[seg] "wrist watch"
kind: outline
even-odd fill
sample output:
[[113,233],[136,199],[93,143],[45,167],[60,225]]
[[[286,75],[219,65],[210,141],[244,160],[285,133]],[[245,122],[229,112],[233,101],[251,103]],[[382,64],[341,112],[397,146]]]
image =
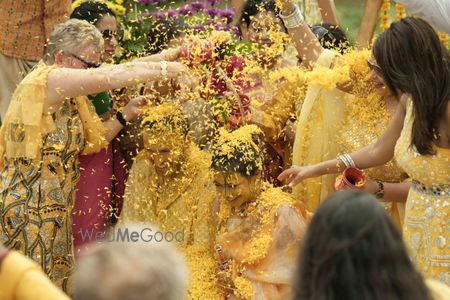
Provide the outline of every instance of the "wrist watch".
[[379,181],[376,181],[378,185],[379,188],[377,192],[374,194],[377,199],[382,199],[384,196],[384,186],[383,182]]
[[120,111],[117,111],[116,116],[117,119],[121,125],[125,127],[127,125],[127,121],[125,119],[123,115]]

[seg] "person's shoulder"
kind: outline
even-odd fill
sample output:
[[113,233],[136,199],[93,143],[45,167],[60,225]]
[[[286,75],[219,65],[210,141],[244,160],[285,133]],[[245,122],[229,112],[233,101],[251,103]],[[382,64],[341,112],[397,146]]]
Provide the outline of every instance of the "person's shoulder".
[[432,279],[428,279],[426,280],[425,281],[426,285],[430,291],[432,296],[432,299],[437,300],[450,300],[450,287],[436,280]]

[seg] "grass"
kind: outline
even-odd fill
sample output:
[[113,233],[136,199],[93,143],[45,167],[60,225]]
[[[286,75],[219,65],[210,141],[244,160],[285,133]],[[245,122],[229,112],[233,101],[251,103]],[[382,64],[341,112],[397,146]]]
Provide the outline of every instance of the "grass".
[[341,23],[341,27],[345,30],[348,37],[352,43],[353,43],[357,35],[359,29],[365,6],[365,0],[335,0],[336,10],[337,8],[338,17]]

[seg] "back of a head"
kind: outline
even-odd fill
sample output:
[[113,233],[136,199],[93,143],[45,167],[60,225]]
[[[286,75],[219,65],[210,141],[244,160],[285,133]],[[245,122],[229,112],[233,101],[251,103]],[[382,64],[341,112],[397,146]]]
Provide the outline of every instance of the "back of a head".
[[[85,253],[80,260],[74,279],[74,300],[184,300],[187,278],[184,261],[173,246],[166,242],[140,242],[105,242],[94,246]],[[138,232],[145,235],[150,233],[149,228],[123,225],[120,230],[127,229],[132,232]]]
[[319,207],[309,226],[299,258],[299,267],[295,285],[294,299],[323,300],[331,299],[338,300],[383,300],[387,299],[400,300],[430,299],[427,288],[420,274],[416,271],[409,258],[400,234],[382,207],[372,195],[356,191],[346,191],[333,194]]
[[245,5],[242,14],[242,20],[247,24],[245,25],[250,26],[251,20],[254,16],[255,16],[260,12],[264,11],[265,12],[271,11],[272,12],[278,17],[278,15],[280,11],[278,7],[276,5],[274,0],[249,0],[245,2]]
[[93,25],[96,25],[100,21],[102,17],[106,15],[110,15],[116,17],[115,13],[112,9],[108,7],[106,3],[98,1],[85,1],[75,8],[72,13],[70,17],[72,19],[77,19],[84,20],[88,22]]
[[410,94],[414,107],[414,121],[412,131],[412,143],[420,154],[434,154],[433,141],[439,132],[440,123],[444,117],[450,97],[450,52],[440,40],[438,35],[429,23],[419,18],[408,17],[394,23],[376,39],[373,48],[373,55],[382,72],[383,79],[393,94],[399,96],[403,93]]
[[156,54],[169,47],[171,41],[184,35],[187,29],[187,27],[181,18],[163,18],[154,20],[149,29],[147,36],[147,47],[146,51],[150,54]]
[[323,47],[327,49],[333,49],[343,54],[350,48],[350,44],[345,34],[339,26],[326,23],[320,23],[322,24],[313,25],[311,29]]

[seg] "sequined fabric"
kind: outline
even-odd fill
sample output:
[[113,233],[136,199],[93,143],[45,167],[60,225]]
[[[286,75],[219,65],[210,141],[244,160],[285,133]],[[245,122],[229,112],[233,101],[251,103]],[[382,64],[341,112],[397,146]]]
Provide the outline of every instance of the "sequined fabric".
[[398,163],[408,174],[413,180],[413,185],[410,191],[406,205],[405,220],[403,230],[404,238],[410,249],[413,260],[426,277],[433,278],[450,285],[450,149],[435,147],[436,153],[432,155],[421,155],[410,145],[413,119],[412,108],[412,102],[408,101],[407,112],[403,131],[396,145],[395,156]]

